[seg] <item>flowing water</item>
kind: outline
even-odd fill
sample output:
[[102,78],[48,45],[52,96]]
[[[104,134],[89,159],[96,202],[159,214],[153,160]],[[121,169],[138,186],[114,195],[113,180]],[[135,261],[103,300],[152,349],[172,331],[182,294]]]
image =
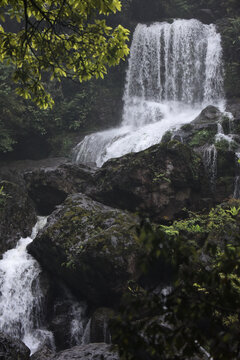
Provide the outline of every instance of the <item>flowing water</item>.
[[210,181],[212,187],[214,190],[215,185],[215,181],[217,176],[217,150],[214,144],[211,145],[208,146],[207,145],[203,151],[203,159],[204,165],[207,171]]
[[78,144],[74,151],[74,158],[77,163],[95,163],[98,167],[110,158],[119,157],[127,153],[139,151],[160,142],[164,133],[169,129],[192,121],[204,107],[210,104],[224,108],[223,75],[221,37],[217,32],[214,25],[206,25],[193,18],[192,20],[175,20],[172,24],[166,23],[156,23],[150,26],[139,24],[135,30],[131,47],[124,96],[124,105],[122,122],[120,127],[96,133],[86,136],[82,142]]
[[80,303],[76,301],[72,304],[71,310],[71,314],[72,318],[70,330],[71,342],[71,346],[81,345],[82,344],[82,340],[84,336],[86,325],[87,327],[86,318],[86,309],[87,307],[85,303]]
[[42,308],[43,296],[39,281],[39,275],[41,271],[39,264],[32,256],[27,253],[26,247],[36,236],[39,230],[45,226],[47,219],[46,217],[39,217],[37,223],[33,228],[31,236],[26,238],[21,238],[14,249],[9,250],[5,252],[0,263],[0,330],[4,333],[8,334],[13,337],[20,339],[28,346],[33,353],[44,344],[49,344],[47,345],[54,348],[53,334],[42,327]]

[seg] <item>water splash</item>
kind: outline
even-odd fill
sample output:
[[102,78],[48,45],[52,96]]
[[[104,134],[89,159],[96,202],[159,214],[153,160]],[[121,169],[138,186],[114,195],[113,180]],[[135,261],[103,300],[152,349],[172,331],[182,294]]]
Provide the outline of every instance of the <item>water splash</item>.
[[224,107],[222,52],[220,35],[216,31],[215,26],[203,24],[197,20],[175,20],[172,24],[166,23],[156,23],[150,26],[138,24],[134,33],[132,42],[124,96],[124,104],[122,125],[118,128],[100,132],[88,136],[75,148],[74,159],[77,163],[84,162],[95,163],[99,166],[112,157],[118,157],[130,152],[140,151],[152,145],[160,142],[163,135],[167,130],[192,121],[204,107],[210,104]]
[[45,226],[47,219],[46,217],[39,217],[37,222],[32,231],[31,237],[21,238],[17,244],[16,248],[10,250],[4,253],[3,258],[0,262],[0,330],[5,333],[11,336],[22,340],[30,349],[33,354],[36,350],[44,344],[54,347],[53,334],[45,329],[41,328],[42,322],[41,318],[43,297],[39,281],[39,277],[41,270],[39,265],[35,259],[27,253],[26,247],[36,236],[39,230]]

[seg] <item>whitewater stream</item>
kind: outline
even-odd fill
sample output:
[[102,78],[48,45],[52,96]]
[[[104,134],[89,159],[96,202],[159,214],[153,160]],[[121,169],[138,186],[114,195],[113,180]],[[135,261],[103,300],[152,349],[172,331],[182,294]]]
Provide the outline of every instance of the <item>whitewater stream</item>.
[[199,115],[202,109],[208,105],[215,105],[224,111],[223,68],[221,38],[214,25],[206,25],[197,20],[176,20],[171,23],[156,23],[150,26],[139,24],[135,30],[131,47],[128,69],[126,76],[123,113],[121,125],[117,128],[99,132],[87,136],[74,148],[74,160],[78,163],[94,163],[99,167],[110,158],[119,157],[127,153],[140,151],[160,142],[164,133],[168,130],[190,122]]
[[42,306],[43,296],[39,281],[39,275],[41,271],[39,264],[32,256],[28,254],[26,249],[28,244],[33,241],[40,229],[44,227],[47,221],[47,217],[38,217],[38,220],[32,231],[31,237],[21,238],[18,242],[16,247],[4,253],[2,260],[0,260],[0,330],[14,338],[20,339],[28,346],[32,353],[36,352],[42,345],[46,344],[54,349],[54,343],[53,334],[42,327]]

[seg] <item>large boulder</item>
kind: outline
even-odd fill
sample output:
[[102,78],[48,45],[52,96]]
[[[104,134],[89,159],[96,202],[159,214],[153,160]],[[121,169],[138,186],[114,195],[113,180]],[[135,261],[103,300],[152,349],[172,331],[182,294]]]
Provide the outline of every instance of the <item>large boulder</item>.
[[22,237],[25,237],[31,235],[32,228],[36,221],[36,213],[32,202],[28,195],[23,178],[19,172],[13,170],[1,169],[0,172],[0,188],[2,188],[2,192],[0,196],[0,254],[15,246],[17,241]]
[[135,266],[139,251],[139,247],[135,239],[135,226],[138,222],[137,217],[122,211],[114,209],[94,201],[82,194],[76,194],[68,197],[64,203],[49,217],[48,224],[32,243],[28,246],[28,250],[40,263],[44,269],[61,278],[80,299],[87,298],[90,302],[102,306],[110,304],[118,300],[129,279],[136,277]]
[[209,190],[203,164],[199,156],[193,152],[190,148],[177,141],[172,141],[153,146],[146,150],[133,154],[129,154],[117,159],[113,159],[104,164],[102,168],[97,171],[94,178],[95,184],[87,189],[87,194],[96,200],[111,206],[117,207],[131,211],[138,211],[142,214],[150,217],[155,221],[171,220],[182,215],[182,209],[187,208],[194,210],[198,210],[206,206],[209,202]]
[[44,347],[35,353],[30,357],[30,360],[49,360],[54,356],[54,352],[46,346],[44,346]]
[[207,106],[191,123],[181,126],[180,129],[169,131],[164,135],[162,141],[165,142],[169,141],[169,138],[180,141],[190,146],[195,149],[201,148],[206,145],[213,144],[215,136],[218,130],[218,123],[223,121],[223,115],[217,107],[211,106]]
[[66,158],[51,158],[43,160],[35,161],[32,160],[18,161],[0,164],[0,188],[2,188],[2,194],[0,194],[0,236],[1,240],[0,247],[0,254],[15,246],[17,241],[22,237],[29,236],[36,221],[36,215],[48,215],[54,210],[56,206],[62,203],[68,195],[76,192],[83,191],[91,181],[91,177],[95,170],[82,165],[81,166],[70,163]]
[[29,195],[34,202],[38,213],[42,215],[49,215],[54,210],[56,206],[62,203],[66,198],[70,194],[76,193],[84,190],[91,180],[92,175],[95,170],[83,165],[76,165],[65,160],[60,161],[56,159],[47,159],[49,160],[35,162],[35,166],[24,170],[24,178]]
[[99,343],[97,344],[92,344],[77,346],[63,351],[58,353],[54,356],[49,359],[50,360],[93,360],[91,359],[98,360],[119,360],[119,356],[117,351],[110,345],[108,345],[103,343]]
[[0,333],[0,359],[3,360],[28,360],[30,357],[30,351],[28,347],[21,341],[16,339],[14,339],[7,335],[2,333]]
[[215,203],[220,203],[225,199],[234,195],[234,184],[237,176],[239,176],[239,166],[237,166],[236,153],[240,152],[240,128],[239,109],[236,102],[232,102],[232,106],[228,105],[228,110],[232,111],[232,115],[229,113],[223,113],[217,108],[213,106],[209,106],[204,109],[197,118],[190,123],[184,125],[179,129],[167,132],[163,138],[163,142],[167,142],[170,139],[177,140],[189,146],[200,155],[203,161],[206,173],[207,172]]

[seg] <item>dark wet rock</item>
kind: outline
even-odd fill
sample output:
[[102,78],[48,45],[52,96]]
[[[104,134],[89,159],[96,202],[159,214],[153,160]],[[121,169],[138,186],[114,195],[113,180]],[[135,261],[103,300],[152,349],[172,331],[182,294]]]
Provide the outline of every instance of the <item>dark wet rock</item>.
[[195,149],[197,149],[210,144],[214,143],[215,136],[218,130],[218,122],[222,122],[223,118],[223,114],[219,110],[219,109],[213,106],[208,106],[201,112],[199,116],[190,123],[184,125],[179,129],[168,133],[167,135],[165,134],[163,138],[163,142],[167,142],[169,137],[174,140],[177,140],[189,145]]
[[44,346],[44,347],[35,353],[30,357],[30,360],[49,360],[54,356],[54,352],[46,346]]
[[91,318],[90,333],[90,343],[103,343],[101,342],[107,343],[111,343],[111,338],[108,325],[109,321],[112,316],[113,312],[112,309],[108,308],[98,308],[94,313]]
[[202,111],[198,117],[191,122],[192,126],[193,125],[197,128],[203,128],[201,127],[205,124],[215,124],[216,126],[216,122],[220,120],[222,115],[221,111],[216,107],[211,105],[210,105],[203,109]]
[[86,309],[86,304],[75,301],[71,296],[71,298],[65,295],[67,294],[62,294],[62,297],[60,297],[55,301],[52,312],[51,317],[49,320],[49,328],[53,333],[56,347],[57,351],[63,350],[74,346],[79,344],[84,331],[84,327],[86,324],[86,319],[85,315]]
[[117,351],[110,345],[104,344],[105,343],[101,343],[97,344],[92,344],[77,346],[60,352],[48,360],[103,360],[119,360],[119,356]]
[[85,190],[86,186],[91,183],[91,179],[96,169],[81,165],[77,165],[70,162],[65,158],[50,158],[37,161],[32,160],[16,161],[9,163],[1,163],[0,174],[0,178],[8,180],[10,174],[11,181],[19,184],[23,191],[31,198],[36,210],[39,215],[49,215],[54,210],[56,206],[62,203],[68,195]]
[[0,253],[1,253],[15,246],[17,241],[22,237],[30,236],[33,227],[36,221],[36,214],[33,203],[29,197],[23,178],[17,171],[4,169],[0,169],[0,187],[3,187],[2,194],[0,197],[0,236],[1,240],[0,245]]
[[3,360],[28,360],[30,355],[30,351],[28,347],[21,341],[16,339],[14,339],[7,335],[2,333],[0,333],[0,359]]
[[237,98],[233,99],[232,99],[228,101],[227,108],[226,110],[231,113],[235,120],[240,120],[240,98],[236,99]]
[[[235,111],[234,116],[228,113],[222,113],[220,110],[213,106],[209,106],[204,109],[198,117],[190,123],[182,126],[179,130],[168,132],[164,135],[163,140],[165,143],[169,138],[176,139],[189,146],[202,157],[212,190],[215,204],[221,202],[227,198],[233,196],[235,176],[238,175],[238,170],[235,152],[240,152],[240,118],[239,120],[235,117],[237,113]],[[234,110],[234,103],[236,106],[236,102],[232,102],[232,110]],[[230,104],[227,111],[231,110]]]
[[92,174],[94,173],[94,169],[88,167],[83,165],[76,165],[69,162],[57,164],[51,166],[41,166],[37,168],[29,170],[25,170],[24,177],[29,194],[36,206],[38,213],[42,215],[47,215],[51,213],[57,205],[61,204],[65,200],[68,195],[84,190],[91,180]]
[[75,294],[81,298],[86,298],[92,303],[103,306],[118,300],[129,279],[136,276],[135,264],[138,257],[139,247],[135,239],[135,226],[138,222],[137,217],[123,211],[114,209],[99,203],[81,194],[76,194],[68,197],[64,203],[49,217],[48,225],[41,231],[37,237],[28,247],[28,251],[39,261],[43,268],[65,281],[65,282]]
[[131,211],[138,211],[145,216],[149,216],[155,221],[171,220],[182,215],[183,208],[188,208],[198,210],[207,205],[206,197],[209,197],[208,187],[203,164],[199,156],[193,152],[190,148],[177,141],[171,141],[169,142],[153,146],[146,150],[135,154],[129,154],[117,159],[110,160],[95,174],[95,186],[87,190],[88,195],[97,200],[111,206],[117,207]]
[[68,348],[72,346],[71,341],[71,337],[70,333],[71,329],[71,322],[72,318],[71,313],[71,304],[70,302],[63,299],[54,304],[54,315],[53,315],[50,323],[49,324],[49,328],[52,332],[54,335],[55,344],[58,351]]
[[199,9],[196,13],[195,11],[194,17],[195,17],[202,22],[206,24],[210,24],[214,22],[216,16],[215,15],[211,9],[207,9],[202,8],[204,9]]

